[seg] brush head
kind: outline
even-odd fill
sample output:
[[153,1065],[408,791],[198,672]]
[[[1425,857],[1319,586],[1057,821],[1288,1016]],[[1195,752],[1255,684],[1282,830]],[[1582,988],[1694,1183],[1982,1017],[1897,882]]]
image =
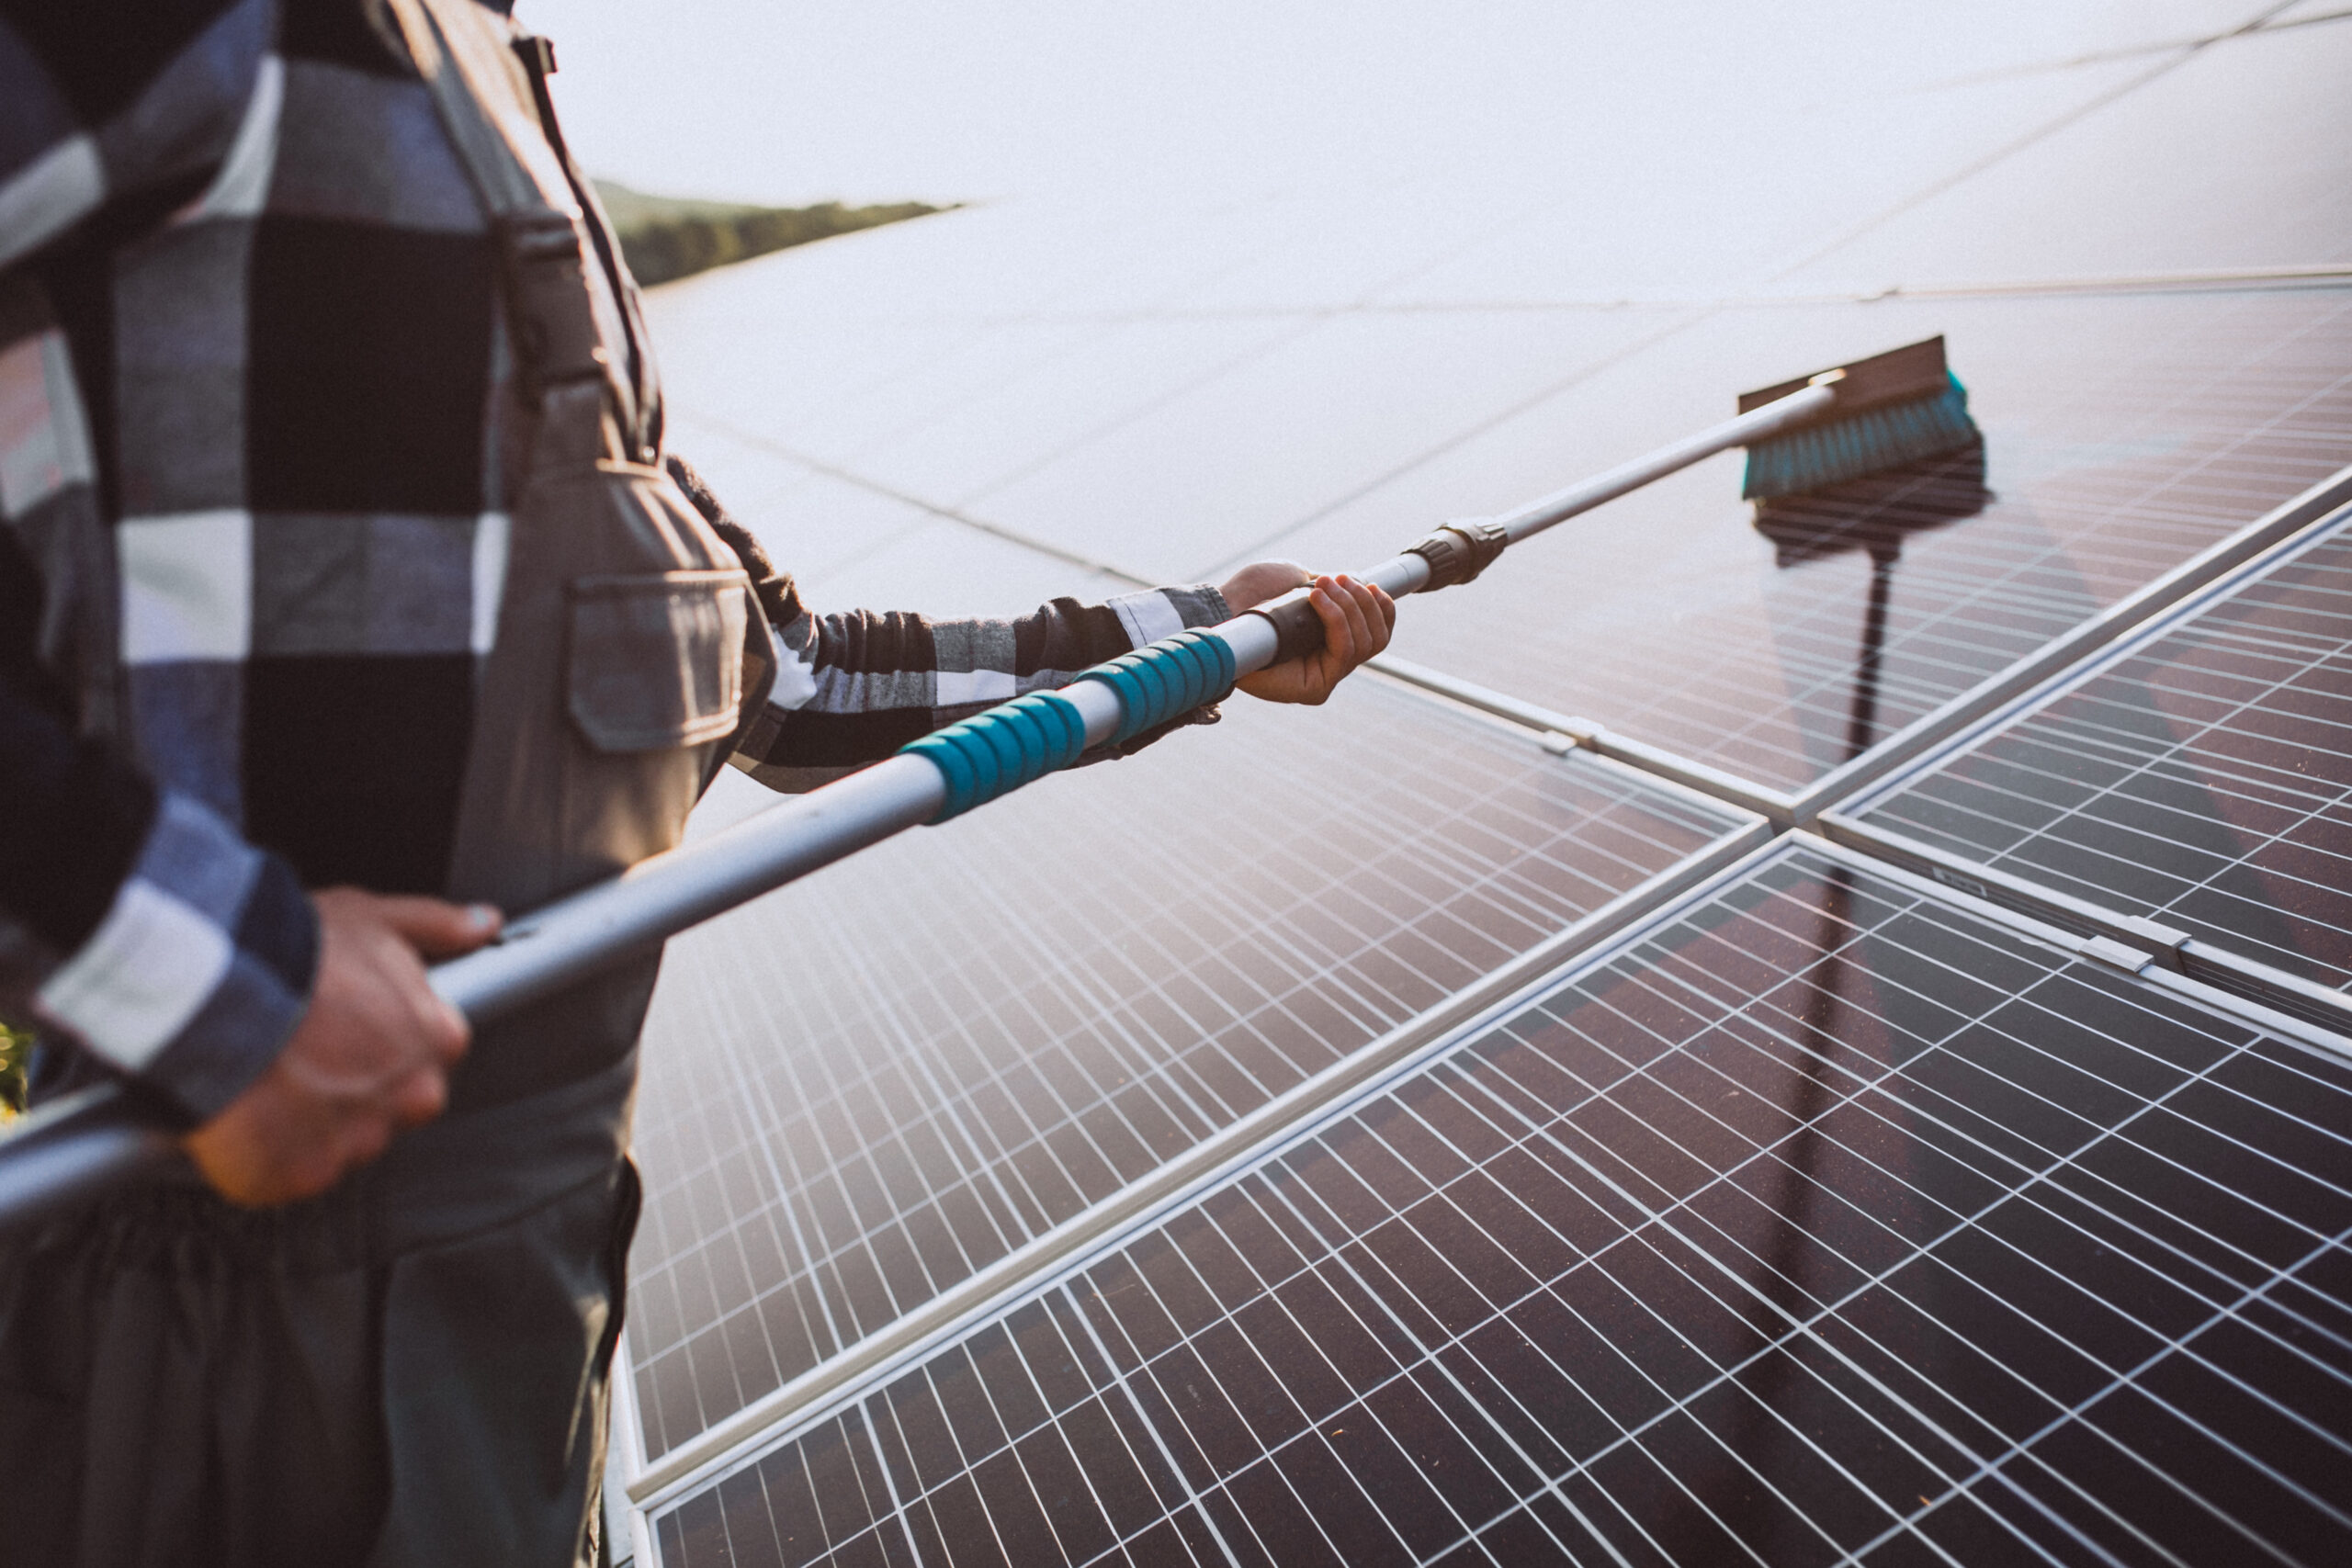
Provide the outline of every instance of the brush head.
[[[1941,335],[1836,368],[1835,400],[1825,413],[1750,445],[1743,497],[1767,502],[1806,493],[1913,462],[1957,452],[1983,439],[1969,413],[1965,390],[1949,370]],[[1824,371],[1741,395],[1738,411],[1744,413],[1802,389],[1830,373]]]

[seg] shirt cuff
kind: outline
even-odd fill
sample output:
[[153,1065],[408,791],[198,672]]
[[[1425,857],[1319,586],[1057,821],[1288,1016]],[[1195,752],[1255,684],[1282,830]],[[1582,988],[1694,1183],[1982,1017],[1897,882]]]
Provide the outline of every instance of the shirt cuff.
[[1133,648],[1139,648],[1182,631],[1217,625],[1232,616],[1220,590],[1209,584],[1156,588],[1110,598],[1105,604],[1117,616]]
[[199,1122],[223,1109],[273,1061],[306,1011],[320,946],[315,910],[289,867],[244,842],[209,810],[187,797],[166,794],[128,878],[88,941],[47,978],[35,998],[40,1013],[96,1057],[151,1086]]

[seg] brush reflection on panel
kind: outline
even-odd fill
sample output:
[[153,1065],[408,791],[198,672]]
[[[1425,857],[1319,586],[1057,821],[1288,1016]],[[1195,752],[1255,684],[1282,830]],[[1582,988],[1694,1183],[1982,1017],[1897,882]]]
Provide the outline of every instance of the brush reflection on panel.
[[662,1453],[1105,1197],[1681,859],[1745,829],[1738,818],[1586,757],[1553,758],[1521,735],[1366,681],[1303,716],[1237,700],[1222,725],[1179,734],[1135,761],[1080,770],[944,828],[888,843],[673,943],[646,1033],[647,1111],[637,1139],[650,1193],[635,1261],[630,1341],[648,1450]]
[[1984,485],[1984,446],[1981,438],[1959,452],[1909,463],[1884,473],[1842,483],[1805,496],[1758,502],[1753,526],[1775,544],[1775,567],[1785,570],[1860,549],[1868,555],[1871,577],[1863,614],[1860,648],[1852,666],[1850,701],[1838,763],[1860,756],[1878,738],[1879,689],[1894,573],[1905,538],[1980,514],[1994,497]]
[[[1724,1445],[1734,1455],[1766,1451],[1776,1442],[1776,1411],[1789,1403],[1793,1361],[1764,1355],[1771,1347],[1771,1322],[1802,1320],[1810,1285],[1809,1240],[1826,1160],[1835,1160],[1818,1119],[1837,1096],[1834,1062],[1841,1043],[1867,1020],[1840,1015],[1850,959],[1842,950],[1853,927],[1854,877],[1845,866],[1828,867],[1813,945],[1823,955],[1804,977],[1811,989],[1797,1020],[1785,1110],[1793,1129],[1781,1148],[1776,1191],[1762,1200],[1770,1216],[1749,1282],[1775,1314],[1751,1329],[1753,1343],[1743,1359],[1762,1357],[1745,1387],[1751,1398],[1737,1406]],[[1754,1548],[1769,1545],[1781,1524],[1765,1492],[1736,1467],[1719,1465],[1693,1497],[1698,1508],[1683,1522],[1663,1521],[1658,1546],[1670,1562],[1684,1562],[1715,1542],[1706,1537],[1725,1534]],[[1858,704],[1857,725],[1867,726],[1867,710]],[[1708,1528],[1693,1529],[1702,1517]],[[1856,751],[1869,744],[1866,733]]]
[[2352,1067],[1920,893],[1792,845],[1652,935],[1374,1095],[654,1519],[670,1568],[836,1562],[1553,1563],[2342,1562],[2352,1551]]
[[2219,602],[2062,691],[1860,813],[1862,820],[2126,913],[2153,917],[2240,955],[2334,987],[2352,987],[2352,524],[2341,524]]

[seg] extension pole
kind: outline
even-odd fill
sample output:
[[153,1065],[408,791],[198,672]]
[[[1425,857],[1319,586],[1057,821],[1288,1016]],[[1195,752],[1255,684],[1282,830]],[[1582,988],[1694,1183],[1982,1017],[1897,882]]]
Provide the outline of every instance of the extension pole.
[[[768,808],[703,840],[650,858],[617,876],[513,920],[497,944],[432,968],[431,984],[477,1027],[576,983],[610,964],[904,829],[951,817],[1073,761],[1088,748],[1151,728],[1230,691],[1235,680],[1320,646],[1320,622],[1302,592],[1202,632],[1186,632],[1085,673],[1057,692],[1020,697],[933,736],[857,773]],[[0,1231],[23,1224],[171,1168],[181,1157],[175,1137],[134,1097],[101,1085],[28,1114],[0,1144]],[[1498,518],[1453,523],[1360,575],[1396,597],[1472,580],[1506,547],[1721,451],[1746,445],[1826,410],[1835,393],[1826,380]]]

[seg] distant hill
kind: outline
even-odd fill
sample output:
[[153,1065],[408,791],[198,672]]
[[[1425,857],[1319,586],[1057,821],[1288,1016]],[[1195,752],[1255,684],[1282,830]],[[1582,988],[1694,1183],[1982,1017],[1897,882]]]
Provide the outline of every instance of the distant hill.
[[596,181],[596,190],[613,223],[628,266],[639,283],[649,287],[767,253],[848,232],[950,209],[915,201],[850,208],[835,201],[805,208],[783,209],[653,196],[612,182]]

